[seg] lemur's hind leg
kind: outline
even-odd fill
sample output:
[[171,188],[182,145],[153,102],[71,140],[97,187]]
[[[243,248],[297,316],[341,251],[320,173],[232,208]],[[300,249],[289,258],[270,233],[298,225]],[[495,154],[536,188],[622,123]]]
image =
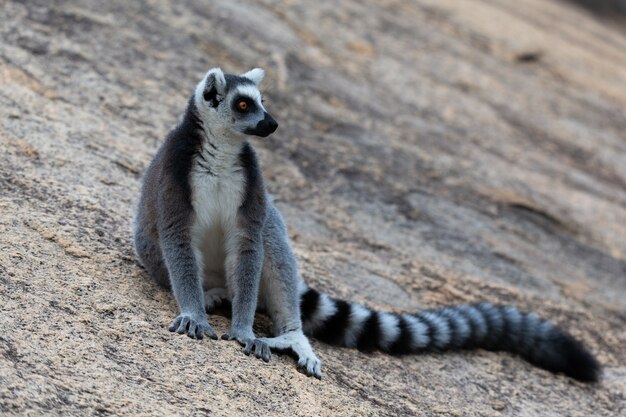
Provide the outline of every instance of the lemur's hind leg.
[[290,350],[298,356],[298,365],[307,375],[321,378],[321,363],[314,353],[308,339],[303,333],[300,312],[300,292],[301,280],[298,273],[296,260],[289,246],[284,225],[277,210],[270,204],[264,232],[264,241],[265,257],[260,286],[260,298],[268,314],[272,320],[274,337],[259,339],[272,349],[281,350]]
[[142,265],[157,284],[163,288],[169,289],[171,285],[167,269],[165,265],[157,237],[152,235],[145,227],[145,225],[138,222],[134,231],[134,245],[135,251]]
[[227,289],[223,287],[216,287],[204,291],[205,307],[207,312],[210,313],[219,307],[225,306],[230,303],[230,298]]

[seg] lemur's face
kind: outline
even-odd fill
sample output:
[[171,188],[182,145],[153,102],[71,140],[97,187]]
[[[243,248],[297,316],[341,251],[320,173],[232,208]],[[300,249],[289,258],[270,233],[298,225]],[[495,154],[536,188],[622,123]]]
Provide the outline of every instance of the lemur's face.
[[228,74],[224,75],[218,67],[210,70],[202,81],[198,84],[195,94],[195,103],[201,117],[210,124],[210,129],[218,129],[221,134],[233,133],[237,135],[252,135],[266,137],[275,131],[278,125],[274,119],[264,108],[261,94],[258,87],[264,75],[263,69],[257,68],[239,76]]

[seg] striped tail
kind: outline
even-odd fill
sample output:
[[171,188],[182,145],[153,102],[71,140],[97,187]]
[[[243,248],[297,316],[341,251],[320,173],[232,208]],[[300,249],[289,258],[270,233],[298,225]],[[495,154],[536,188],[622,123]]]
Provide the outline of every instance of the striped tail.
[[304,333],[329,344],[357,348],[362,351],[380,350],[393,354],[404,354],[425,351],[438,351],[452,349],[482,348],[496,351],[500,350],[515,353],[535,365],[556,373],[561,372],[580,381],[590,382],[597,381],[601,372],[599,364],[583,345],[566,332],[532,313],[521,312],[514,307],[493,305],[489,303],[459,305],[423,311],[412,314],[399,314],[373,311],[361,305],[335,299],[307,287],[301,295],[301,311]]

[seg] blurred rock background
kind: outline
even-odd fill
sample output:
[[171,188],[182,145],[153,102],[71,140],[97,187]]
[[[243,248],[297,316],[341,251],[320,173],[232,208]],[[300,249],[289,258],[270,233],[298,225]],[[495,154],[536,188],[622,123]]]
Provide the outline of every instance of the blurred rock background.
[[[1,4],[0,82],[0,412],[4,415],[243,415],[619,416],[626,411],[626,36],[623,2],[533,0],[289,1],[21,1],[2,0]],[[313,344],[324,364],[322,382],[299,374],[291,357],[275,355],[269,365],[245,356],[235,343],[192,340],[170,334],[165,328],[177,311],[171,295],[156,288],[136,263],[131,248],[130,223],[142,173],[168,129],[176,122],[194,86],[209,67],[218,65],[228,72],[242,72],[257,66],[265,67],[267,106],[281,124],[275,136],[254,140],[271,191],[284,215],[305,277],[313,287],[382,309],[407,310],[480,300],[515,304],[554,320],[586,343],[606,368],[603,382],[590,387],[537,369],[509,354],[479,351],[392,357]],[[209,318],[219,333],[228,329],[226,317]],[[267,322],[261,318],[256,331],[267,332]]]
[[601,16],[619,20],[623,19],[626,14],[626,0],[570,0],[572,3],[577,4]]

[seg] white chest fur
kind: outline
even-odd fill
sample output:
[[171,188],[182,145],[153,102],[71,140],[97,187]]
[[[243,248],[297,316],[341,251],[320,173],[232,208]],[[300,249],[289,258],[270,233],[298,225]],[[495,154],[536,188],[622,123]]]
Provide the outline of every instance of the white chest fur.
[[233,221],[238,209],[242,203],[244,188],[244,179],[241,172],[234,172],[230,176],[222,178],[213,176],[203,172],[192,172],[192,202],[196,216],[196,222],[199,226],[210,227],[215,224],[219,223],[225,226]]
[[217,286],[223,281],[225,256],[229,249],[225,247],[227,240],[227,236],[236,234],[236,218],[237,212],[243,201],[245,189],[245,179],[243,170],[239,164],[239,155],[240,147],[228,144],[220,144],[219,149],[214,149],[206,143],[194,162],[190,175],[192,202],[195,214],[195,220],[192,230],[192,241],[200,269],[204,274],[205,288]]

